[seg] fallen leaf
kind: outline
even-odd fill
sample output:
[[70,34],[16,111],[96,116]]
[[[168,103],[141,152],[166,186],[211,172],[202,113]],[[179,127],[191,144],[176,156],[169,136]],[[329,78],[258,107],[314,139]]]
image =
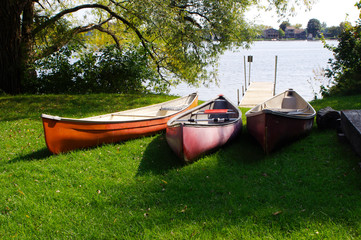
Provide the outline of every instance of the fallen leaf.
[[19,193],[25,196],[24,192],[23,192],[20,190],[18,190]]
[[276,216],[282,213],[282,211],[276,211],[278,212],[274,212],[273,215]]
[[187,205],[185,205],[185,207],[180,211],[183,213],[186,211],[187,207]]

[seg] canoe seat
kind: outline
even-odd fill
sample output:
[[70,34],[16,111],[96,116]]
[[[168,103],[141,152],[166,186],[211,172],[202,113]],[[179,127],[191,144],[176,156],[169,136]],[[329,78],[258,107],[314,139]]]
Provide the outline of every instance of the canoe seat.
[[180,106],[162,106],[160,109],[160,111],[179,111],[187,107],[187,105],[182,105]]
[[302,109],[295,109],[291,108],[293,109],[289,108],[266,108],[269,110],[281,112],[292,112],[290,111],[294,112],[292,111],[298,111]]
[[282,99],[281,107],[283,108],[290,109],[296,109],[297,107],[297,100],[292,94],[292,92],[287,93],[291,95],[289,95],[287,96]]
[[[221,98],[220,98],[215,101],[214,102],[212,108],[211,106],[211,110],[215,111],[215,112],[210,114],[209,117],[210,118],[228,118],[228,111],[223,110],[229,108],[229,104],[228,103],[225,99]],[[217,113],[217,110],[223,112],[221,113]]]
[[179,106],[162,106],[159,110],[156,115],[159,116],[164,116],[170,113],[168,112],[170,111],[177,112],[182,110],[184,109],[189,105],[181,105]]

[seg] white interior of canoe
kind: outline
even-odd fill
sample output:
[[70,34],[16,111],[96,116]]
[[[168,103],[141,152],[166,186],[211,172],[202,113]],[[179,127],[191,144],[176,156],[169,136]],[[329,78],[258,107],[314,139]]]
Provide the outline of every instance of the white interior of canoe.
[[46,115],[43,114],[44,117],[52,118],[56,120],[81,121],[85,121],[104,122],[112,121],[116,122],[120,121],[124,121],[143,120],[155,118],[161,118],[169,116],[178,112],[186,109],[194,100],[197,95],[196,93],[184,97],[176,99],[166,102],[139,108],[118,112],[102,115],[84,118],[77,119],[67,118],[63,118]]
[[263,111],[268,111],[284,115],[295,116],[311,116],[315,114],[315,111],[311,105],[306,101],[296,92],[292,90],[288,90],[268,100],[263,103],[258,105],[247,112],[246,115],[249,116],[253,114],[261,113]]

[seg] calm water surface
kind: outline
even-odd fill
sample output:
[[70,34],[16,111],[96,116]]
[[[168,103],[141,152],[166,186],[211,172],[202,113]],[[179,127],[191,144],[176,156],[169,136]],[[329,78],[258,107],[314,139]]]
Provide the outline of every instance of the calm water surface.
[[[327,84],[328,80],[318,76],[322,69],[328,67],[328,60],[333,57],[332,52],[324,48],[322,42],[318,41],[260,41],[253,44],[250,50],[240,49],[233,51],[228,51],[220,57],[218,77],[219,79],[219,87],[214,84],[208,88],[204,87],[197,88],[188,86],[183,84],[171,89],[171,94],[175,94],[183,96],[198,90],[200,100],[207,100],[213,98],[219,94],[223,94],[235,103],[237,103],[237,89],[241,90],[244,83],[244,67],[243,56],[253,55],[253,63],[251,63],[251,81],[266,81],[273,82],[275,73],[275,56],[278,55],[278,66],[277,73],[276,94],[280,93],[289,88],[293,88],[295,90],[307,100],[312,100],[319,91],[320,84]],[[338,41],[328,41],[329,44],[336,45]],[[248,79],[248,62],[247,64],[247,81]]]

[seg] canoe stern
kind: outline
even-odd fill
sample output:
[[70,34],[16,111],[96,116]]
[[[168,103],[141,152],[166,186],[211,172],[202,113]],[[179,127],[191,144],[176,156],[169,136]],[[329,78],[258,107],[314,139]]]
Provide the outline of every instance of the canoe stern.
[[178,124],[176,125],[168,126],[166,130],[166,139],[168,144],[173,151],[178,157],[182,159],[184,158],[183,149],[183,126],[182,124]]

